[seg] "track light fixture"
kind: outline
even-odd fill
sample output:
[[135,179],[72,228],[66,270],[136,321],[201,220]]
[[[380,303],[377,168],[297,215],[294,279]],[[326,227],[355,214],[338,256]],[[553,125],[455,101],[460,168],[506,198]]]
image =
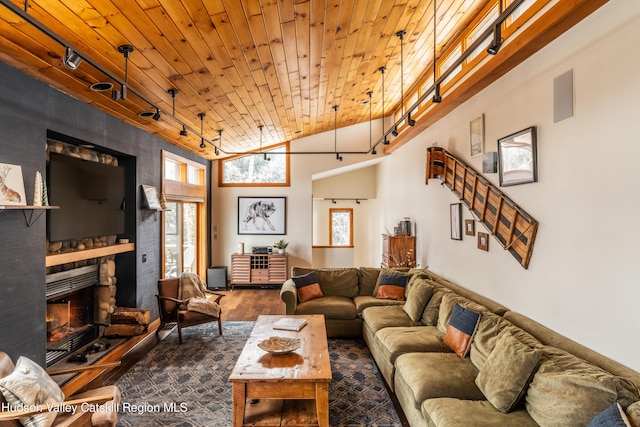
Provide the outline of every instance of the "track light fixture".
[[130,55],[134,50],[133,46],[129,45],[122,45],[118,47],[118,51],[124,56],[125,60],[125,81],[121,88],[120,99],[125,100],[127,99],[128,71],[128,62]]
[[407,124],[412,127],[415,126],[416,120],[411,117],[411,113],[409,113],[407,120]]
[[161,116],[160,110],[157,107],[156,111],[153,116],[152,115],[153,120],[158,121],[160,120]]
[[389,143],[386,136],[385,131],[384,125],[385,105],[384,106],[385,102],[384,94],[385,96],[384,83],[384,75],[386,68],[387,67],[383,66],[378,69],[381,72],[382,76],[382,133],[384,137],[384,145],[388,145]]
[[[405,30],[401,30],[396,33],[396,36],[398,36],[400,40],[401,58],[400,57],[401,75],[401,115],[404,115],[404,86],[403,82],[404,78],[403,61],[404,63],[403,56],[404,56],[403,51],[403,44],[404,36],[407,32]],[[396,136],[398,135],[393,135]]]
[[206,115],[207,114],[203,112],[196,115],[199,117],[201,124],[200,129],[201,141],[200,148],[202,149],[206,148],[206,147],[203,134],[203,124],[204,118]]
[[186,129],[186,125],[184,125],[183,124],[182,129],[180,132],[180,136],[187,136],[188,134]]
[[369,98],[368,102],[370,107],[369,115],[370,145],[370,149],[373,155],[375,155],[376,154],[375,149],[372,145],[372,97],[373,91],[368,91],[367,94]]
[[356,204],[360,204],[360,200],[358,199],[355,200]]
[[69,47],[66,47],[63,61],[65,65],[69,68],[74,70],[78,68],[78,67],[82,61],[82,58]]
[[333,106],[334,112],[334,150],[336,153],[336,160],[341,161],[343,161],[343,159],[337,151],[337,113],[338,107],[339,106],[335,105]]
[[336,204],[337,203],[335,199],[332,199],[332,204]]
[[391,134],[395,137],[397,137],[399,134],[397,127],[397,126],[392,129]]
[[219,151],[217,146],[214,146],[214,153],[217,157],[219,155]]
[[223,129],[219,129],[218,132],[219,137],[218,138],[220,142],[219,144],[221,148],[222,146],[222,135]]
[[497,24],[494,29],[493,35],[493,39],[492,44],[488,47],[487,52],[488,53],[492,55],[496,55],[500,49],[502,44],[503,44],[503,40],[501,34],[501,25]]
[[442,97],[440,94],[440,86],[438,83],[435,87],[435,93],[432,99],[433,104],[434,103],[438,103],[442,102]]
[[175,116],[175,102],[177,93],[179,93],[179,90],[174,88],[170,89],[168,91],[172,98],[172,115]]

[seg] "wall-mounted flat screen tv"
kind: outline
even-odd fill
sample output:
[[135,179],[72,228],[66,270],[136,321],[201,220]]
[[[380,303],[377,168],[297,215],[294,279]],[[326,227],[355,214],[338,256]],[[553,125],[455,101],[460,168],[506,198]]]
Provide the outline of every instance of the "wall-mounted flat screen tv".
[[124,224],[125,216],[124,206],[125,186],[125,173],[124,168],[95,162],[51,152],[48,166],[47,181],[49,201],[51,205],[59,206],[60,210],[49,210],[47,227],[49,240],[53,242],[65,240],[122,234],[125,230]]

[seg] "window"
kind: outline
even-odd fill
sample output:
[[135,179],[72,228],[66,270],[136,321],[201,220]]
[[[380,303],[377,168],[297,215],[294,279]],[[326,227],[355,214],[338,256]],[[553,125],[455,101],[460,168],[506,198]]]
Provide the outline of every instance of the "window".
[[289,186],[289,155],[284,153],[288,152],[289,144],[287,143],[276,147],[264,150],[260,153],[234,156],[227,159],[223,159],[220,163],[219,172],[219,186]]
[[353,246],[353,209],[349,208],[332,208],[330,211],[330,246]]
[[162,191],[166,198],[168,211],[164,212],[163,217],[162,239],[163,243],[162,254],[164,267],[163,274],[164,278],[177,277],[184,272],[191,272],[196,273],[203,277],[205,273],[206,263],[205,218],[206,201],[205,166],[168,152],[163,152],[163,174]]

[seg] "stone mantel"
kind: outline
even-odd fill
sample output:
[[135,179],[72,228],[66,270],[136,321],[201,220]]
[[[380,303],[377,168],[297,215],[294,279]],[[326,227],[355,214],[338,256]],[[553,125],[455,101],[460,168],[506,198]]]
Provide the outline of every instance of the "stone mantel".
[[125,244],[118,244],[100,247],[98,248],[76,251],[47,255],[46,257],[45,266],[48,267],[59,265],[95,258],[121,253],[133,251],[135,247],[134,243],[127,243]]

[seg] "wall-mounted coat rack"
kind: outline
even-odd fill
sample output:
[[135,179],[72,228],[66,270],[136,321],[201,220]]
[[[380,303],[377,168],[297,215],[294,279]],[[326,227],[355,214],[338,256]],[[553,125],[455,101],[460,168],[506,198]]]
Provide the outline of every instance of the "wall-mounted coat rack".
[[484,225],[503,247],[513,255],[523,268],[527,269],[531,256],[538,226],[538,222],[505,195],[497,188],[472,168],[442,148],[438,147],[428,147],[427,152],[427,160],[426,185],[430,178],[440,178],[443,182],[467,207],[475,218]]

